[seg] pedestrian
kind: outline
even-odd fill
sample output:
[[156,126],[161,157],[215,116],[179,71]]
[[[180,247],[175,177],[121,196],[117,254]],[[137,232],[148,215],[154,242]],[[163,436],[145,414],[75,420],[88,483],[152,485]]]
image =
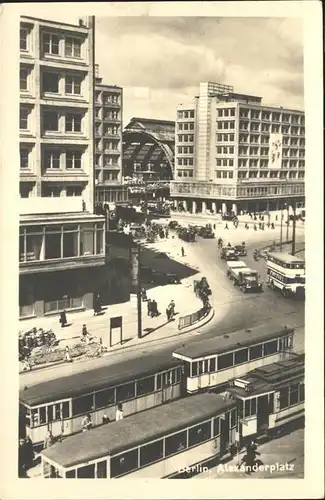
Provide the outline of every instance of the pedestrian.
[[152,304],[152,317],[158,317],[159,315],[158,307],[157,303],[155,299],[153,299]]
[[166,312],[167,322],[169,322],[171,318],[170,316],[171,312],[169,306],[166,308]]
[[101,304],[100,295],[97,293],[94,297],[93,306],[94,312],[94,316],[100,313],[101,311]]
[[123,407],[121,403],[120,404],[119,402],[118,407],[116,411],[116,421],[122,420],[124,418],[123,411]]
[[167,228],[165,233],[167,240],[169,237],[169,232]]
[[72,357],[71,359],[70,351],[68,346],[66,346],[65,349],[65,361],[70,362],[72,362]]
[[61,323],[61,327],[65,327],[67,325],[67,321],[66,312],[64,309],[62,312],[61,310],[59,322]]
[[83,324],[82,329],[82,338],[85,342],[89,334],[87,328],[85,324]]
[[45,449],[51,446],[54,442],[54,438],[51,431],[49,430],[48,430],[43,444],[43,448]]
[[170,304],[171,312],[171,316],[173,317],[175,314],[175,301],[173,300],[172,299]]
[[84,432],[91,429],[92,425],[91,416],[88,412],[88,414],[84,416],[81,423],[83,432]]
[[18,457],[18,472],[19,478],[23,478],[26,477],[26,446],[24,438],[19,440]]
[[275,217],[275,221],[278,221],[278,215],[276,213]]
[[216,228],[216,224],[213,224],[213,228],[215,231]]
[[225,229],[227,229],[228,231],[229,227],[228,229],[228,224],[226,222]]
[[110,420],[106,413],[105,413],[102,418],[102,423],[105,424],[109,422],[110,422]]
[[141,297],[143,302],[147,301],[148,300],[146,291],[143,287],[141,290]]
[[181,247],[181,254],[183,258],[185,255],[185,251],[183,247]]
[[267,225],[268,228],[270,228],[270,220],[268,220]]
[[149,299],[147,301],[147,315],[150,316],[151,316],[152,312],[152,301],[153,300]]
[[231,243],[229,241],[227,247],[231,248]]
[[257,231],[257,226],[258,225],[254,224],[254,231]]
[[275,226],[273,222],[271,224],[271,229],[274,230],[275,228]]
[[25,439],[25,460],[26,468],[29,469],[33,467],[34,463],[34,456],[35,456],[33,448],[33,444],[30,437],[28,435]]

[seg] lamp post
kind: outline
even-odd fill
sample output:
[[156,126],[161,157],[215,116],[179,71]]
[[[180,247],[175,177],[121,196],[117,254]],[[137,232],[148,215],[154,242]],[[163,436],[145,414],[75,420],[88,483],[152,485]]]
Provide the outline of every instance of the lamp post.
[[283,235],[283,207],[281,203],[280,220],[280,252],[282,252]]

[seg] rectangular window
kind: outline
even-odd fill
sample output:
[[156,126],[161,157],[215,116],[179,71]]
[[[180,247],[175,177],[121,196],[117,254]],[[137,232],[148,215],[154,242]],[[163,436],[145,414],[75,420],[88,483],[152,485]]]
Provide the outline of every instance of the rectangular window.
[[81,169],[82,156],[81,152],[77,151],[68,151],[66,154],[66,168],[69,169]]
[[218,371],[224,369],[228,368],[232,366],[233,366],[233,353],[227,353],[229,354],[219,355],[218,358]]
[[80,114],[67,114],[66,117],[66,131],[77,132],[81,132],[81,126],[82,118]]
[[20,129],[23,130],[28,130],[28,124],[29,110],[26,108],[24,108],[20,107]]
[[[39,420],[40,424],[45,424],[47,420],[46,417],[46,407],[44,406],[39,408]],[[52,410],[52,406],[49,406],[48,409],[51,410]]]
[[110,464],[111,466],[111,478],[113,478],[131,471],[137,469],[139,465],[138,462],[138,448],[133,450],[111,458]]
[[60,167],[60,152],[58,151],[46,151],[44,156],[45,164],[45,168],[48,169],[59,169]]
[[65,79],[65,93],[67,94],[76,95],[80,95],[81,93],[81,89],[82,77],[75,75],[67,75]]
[[165,440],[165,456],[167,457],[183,450],[187,448],[187,433],[186,431],[182,431],[178,433],[168,437]]
[[300,402],[304,402],[305,398],[305,387],[304,383],[301,383],[299,387],[299,398]]
[[140,467],[143,467],[159,460],[164,457],[163,456],[163,441],[162,439],[154,442],[144,446],[140,447]]
[[88,479],[91,478],[95,478],[95,464],[89,464],[91,465],[84,466],[77,469],[77,478],[84,478]]
[[232,409],[234,410],[231,410],[230,415],[230,427],[233,428],[235,427],[237,423],[236,414],[236,409]]
[[135,398],[135,384],[134,382],[132,383],[128,383],[117,387],[116,390],[116,401],[117,403],[121,402]]
[[299,386],[298,384],[294,384],[290,386],[290,406],[292,406],[298,403],[299,399]]
[[81,56],[81,40],[75,38],[67,37],[65,41],[65,56],[70,57],[80,58]]
[[29,150],[27,149],[20,149],[20,169],[28,169],[29,167]]
[[72,416],[81,415],[79,414],[84,414],[93,410],[94,408],[94,396],[95,395],[91,394],[90,395],[82,396],[77,398],[73,398],[72,401]]
[[244,348],[235,352],[235,365],[236,365],[244,363],[248,361],[248,348]]
[[258,345],[250,347],[250,360],[257,359],[262,357],[262,349],[263,345],[261,344]]
[[27,50],[27,44],[28,30],[25,28],[20,28],[20,50]]
[[107,407],[115,403],[115,391],[112,387],[112,389],[106,389],[95,393],[95,408],[97,409]]
[[61,234],[59,233],[45,234],[45,260],[62,258],[61,251]]
[[20,90],[25,91],[29,90],[28,89],[28,70],[26,69],[22,69],[21,67],[20,72]]
[[209,372],[215,372],[216,370],[216,358],[210,358]]
[[256,415],[256,398],[252,398],[245,401],[245,415],[243,416],[248,417],[254,415]]
[[147,394],[154,392],[155,388],[154,380],[154,376],[151,376],[137,381],[137,396]]
[[63,256],[64,258],[73,257],[77,257],[78,255],[78,233],[77,231],[75,232],[71,232],[63,233]]
[[189,429],[189,447],[194,446],[207,440],[211,438],[211,422],[209,421],[204,423],[203,423]]
[[50,34],[44,33],[43,36],[43,49],[45,54],[58,55],[59,55],[59,36],[54,34]]
[[70,416],[70,411],[69,402],[67,401],[62,403],[62,418],[69,418]]
[[65,477],[68,478],[76,478],[76,470],[74,469],[67,471]]
[[73,196],[82,196],[83,189],[82,186],[67,186],[66,191],[66,196],[70,197]]
[[198,372],[198,363],[196,362],[192,362],[191,365],[192,370],[191,371],[191,376],[197,376]]
[[99,478],[107,478],[107,462],[105,459],[104,461],[98,462],[97,465],[97,473],[96,477]]
[[289,391],[288,387],[287,387],[280,389],[279,402],[280,406],[280,410],[287,408],[288,408],[289,404]]
[[276,353],[278,350],[278,344],[277,340],[273,340],[275,341],[271,341],[264,343],[264,356],[270,355]]
[[59,116],[57,112],[53,111],[45,111],[43,115],[43,130],[46,131],[58,131],[59,129]]
[[220,419],[221,418],[217,417],[214,419],[213,426],[213,437],[218,436],[220,433]]
[[45,92],[54,93],[58,93],[59,91],[59,76],[57,73],[49,72],[43,72],[42,75],[42,91]]

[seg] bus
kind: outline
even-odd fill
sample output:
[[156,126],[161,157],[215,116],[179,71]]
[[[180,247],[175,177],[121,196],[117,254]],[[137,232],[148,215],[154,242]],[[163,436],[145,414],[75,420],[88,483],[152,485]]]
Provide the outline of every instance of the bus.
[[104,414],[111,420],[115,420],[115,415],[118,405],[122,402],[124,417],[169,402],[182,396],[182,384],[181,363],[172,358],[169,351],[152,353],[117,363],[98,367],[98,368],[35,384],[28,387],[22,386],[19,395],[19,431],[20,437],[29,436],[36,450],[42,446],[48,430],[55,439],[60,439],[64,436],[82,431],[82,419],[85,415],[90,414],[93,427],[101,425]]
[[173,357],[183,362],[184,383],[187,393],[191,394],[210,389],[221,391],[228,382],[235,377],[239,377],[256,368],[288,358],[293,349],[294,329],[286,326],[265,324],[241,330],[230,334],[194,342],[178,349],[173,352]]
[[146,411],[116,422],[109,423],[74,436],[67,437],[61,442],[44,449],[41,453],[41,473],[44,478],[132,478],[176,478],[187,468],[197,468],[213,460],[217,461],[231,453],[235,445],[237,420],[236,401],[226,400],[219,395],[211,393],[206,393],[184,398]]
[[294,296],[299,297],[304,297],[305,293],[305,260],[289,254],[276,252],[270,252],[267,257],[267,285],[273,290],[280,290],[284,297]]

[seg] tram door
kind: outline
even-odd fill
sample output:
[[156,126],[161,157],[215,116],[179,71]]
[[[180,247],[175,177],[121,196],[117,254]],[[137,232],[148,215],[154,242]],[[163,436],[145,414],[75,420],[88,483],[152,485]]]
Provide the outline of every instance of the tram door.
[[163,383],[162,385],[163,391],[163,395],[162,402],[164,403],[169,401],[173,399],[173,393],[172,376],[172,372],[170,371],[168,372],[167,372],[162,375],[163,379]]
[[269,400],[269,396],[267,395],[262,395],[264,396],[259,396],[257,399],[257,432],[266,432],[269,426],[269,407],[270,409]]
[[198,392],[201,392],[205,390],[210,384],[210,374],[209,377],[209,381],[206,380],[206,376],[204,375],[208,373],[208,364],[209,360],[202,360],[197,363],[198,365]]
[[229,412],[225,414],[220,416],[220,455],[222,455],[228,451],[229,449],[229,417],[230,419]]
[[47,409],[48,413],[48,429],[52,432],[53,436],[64,434],[70,434],[70,421],[65,419],[69,417],[70,411],[69,407],[70,405],[69,399],[52,405],[49,405]]

